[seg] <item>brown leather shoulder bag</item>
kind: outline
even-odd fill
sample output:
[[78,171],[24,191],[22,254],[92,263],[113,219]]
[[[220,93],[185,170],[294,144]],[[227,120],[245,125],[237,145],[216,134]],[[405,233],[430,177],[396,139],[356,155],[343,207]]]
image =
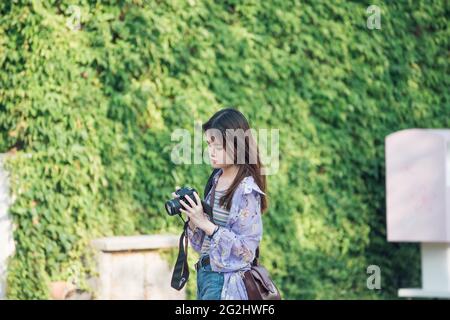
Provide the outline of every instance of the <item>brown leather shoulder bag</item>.
[[268,271],[263,266],[259,265],[259,246],[256,250],[255,258],[252,264],[251,269],[244,272],[243,279],[245,286],[247,290],[248,300],[281,300],[281,296],[276,286],[273,281],[270,277]]

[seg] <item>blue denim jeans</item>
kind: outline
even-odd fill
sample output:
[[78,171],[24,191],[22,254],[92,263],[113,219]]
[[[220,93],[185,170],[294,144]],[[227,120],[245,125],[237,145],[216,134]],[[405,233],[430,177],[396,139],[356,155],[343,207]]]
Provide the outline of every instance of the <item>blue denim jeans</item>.
[[217,272],[212,271],[210,263],[204,266],[201,263],[202,259],[201,257],[198,264],[199,266],[197,272],[197,300],[221,300],[221,295],[222,289],[224,282],[224,277],[223,273]]

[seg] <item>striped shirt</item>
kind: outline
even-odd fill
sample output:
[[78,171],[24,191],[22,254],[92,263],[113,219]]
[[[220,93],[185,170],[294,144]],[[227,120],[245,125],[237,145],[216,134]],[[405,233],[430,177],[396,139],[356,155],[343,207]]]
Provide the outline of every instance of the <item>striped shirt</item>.
[[[218,225],[223,227],[226,226],[228,219],[229,213],[230,212],[226,210],[226,208],[219,205],[220,198],[225,194],[226,190],[221,191],[217,190],[215,192],[214,206],[213,213],[213,222]],[[201,250],[201,255],[208,254],[210,245],[210,240],[209,236],[205,236],[203,242]]]

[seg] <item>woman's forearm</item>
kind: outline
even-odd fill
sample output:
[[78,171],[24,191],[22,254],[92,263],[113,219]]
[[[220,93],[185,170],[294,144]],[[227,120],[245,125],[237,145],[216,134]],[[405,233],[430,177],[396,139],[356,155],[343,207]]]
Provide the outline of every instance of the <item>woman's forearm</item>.
[[187,230],[187,236],[194,250],[200,253],[203,241],[205,234],[202,230],[194,225],[193,224],[191,229],[191,224],[189,221]]

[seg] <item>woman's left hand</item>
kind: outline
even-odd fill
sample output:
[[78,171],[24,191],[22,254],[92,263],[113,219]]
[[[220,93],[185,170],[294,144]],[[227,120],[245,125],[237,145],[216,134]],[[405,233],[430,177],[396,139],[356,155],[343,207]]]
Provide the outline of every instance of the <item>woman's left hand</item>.
[[216,225],[211,222],[208,218],[206,214],[204,213],[202,204],[198,194],[194,192],[195,201],[188,196],[185,196],[185,199],[189,202],[190,206],[184,201],[180,199],[180,202],[185,209],[179,209],[187,215],[194,225],[203,230],[204,230],[207,235],[209,235],[213,233],[215,229]]

